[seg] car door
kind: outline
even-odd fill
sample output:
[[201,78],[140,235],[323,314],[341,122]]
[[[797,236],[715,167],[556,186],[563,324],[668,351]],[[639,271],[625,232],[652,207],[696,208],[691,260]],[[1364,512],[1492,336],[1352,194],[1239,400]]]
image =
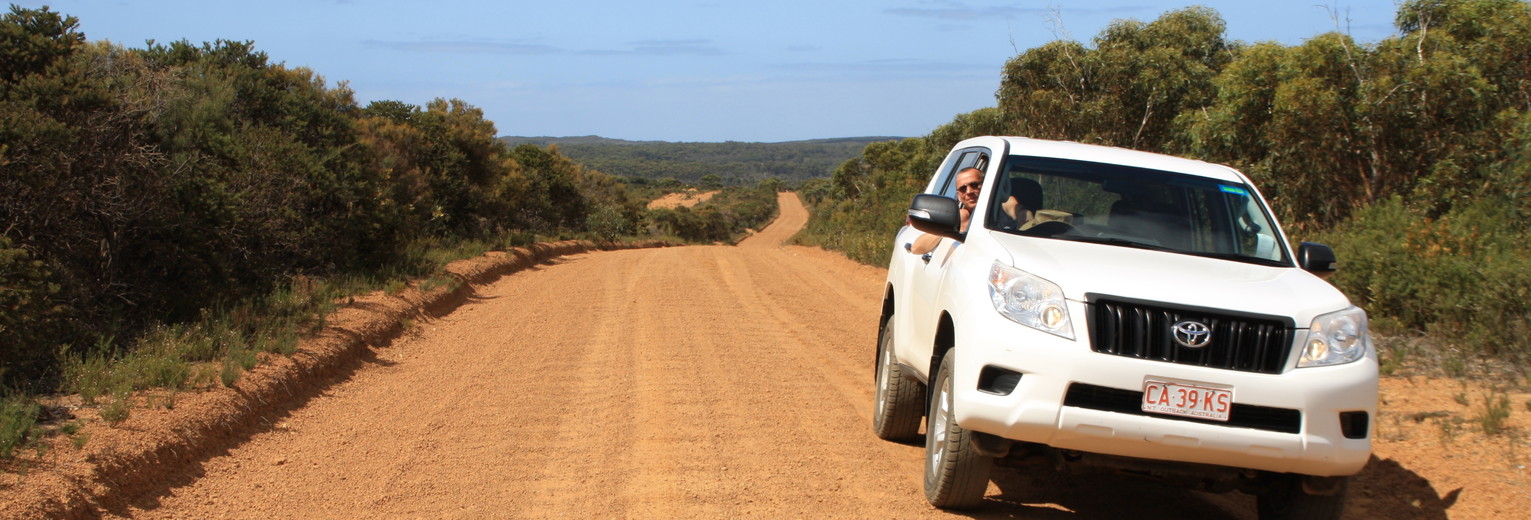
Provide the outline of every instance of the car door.
[[[944,239],[934,250],[924,255],[914,255],[907,250],[922,233],[907,226],[898,234],[899,250],[895,254],[909,255],[903,262],[905,268],[904,293],[899,301],[903,309],[895,309],[896,317],[900,311],[903,316],[895,326],[903,329],[895,331],[906,341],[901,341],[897,349],[901,363],[915,368],[922,373],[927,370],[941,311],[937,302],[943,273],[962,244],[951,239]],[[936,175],[926,192],[956,198],[955,179],[956,173],[972,166],[987,171],[995,152],[988,146],[973,146],[954,151]],[[985,175],[986,186],[992,175]]]

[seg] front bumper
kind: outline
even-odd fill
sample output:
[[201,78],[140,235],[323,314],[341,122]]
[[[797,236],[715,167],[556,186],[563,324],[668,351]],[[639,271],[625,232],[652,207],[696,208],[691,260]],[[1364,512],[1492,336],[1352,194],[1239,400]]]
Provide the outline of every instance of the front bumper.
[[[1358,473],[1370,458],[1378,394],[1377,365],[1374,351],[1361,361],[1339,366],[1287,370],[1281,374],[1259,374],[1121,357],[1091,352],[1087,330],[1076,325],[1076,340],[1071,341],[1023,327],[992,313],[979,313],[978,323],[957,323],[954,382],[956,420],[964,428],[1015,440],[1092,453],[1216,465],[1319,476],[1343,476]],[[1110,411],[1094,405],[1064,405],[1070,387],[1103,389],[1118,396],[1140,392],[1145,378],[1231,386],[1236,404],[1301,414],[1289,430],[1181,420],[1137,412]],[[1002,395],[979,389],[979,374],[988,366],[1022,374],[1012,391]],[[1075,318],[1085,316],[1083,305],[1072,301],[1070,311]],[[1349,439],[1342,424],[1342,413],[1352,418]],[[1357,435],[1356,416],[1365,422]]]

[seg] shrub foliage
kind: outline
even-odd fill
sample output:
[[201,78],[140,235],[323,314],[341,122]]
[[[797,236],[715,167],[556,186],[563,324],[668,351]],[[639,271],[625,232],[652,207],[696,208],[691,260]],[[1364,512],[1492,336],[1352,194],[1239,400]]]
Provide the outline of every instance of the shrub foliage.
[[678,207],[671,209],[649,209],[645,219],[649,227],[648,232],[653,235],[677,237],[686,241],[704,243],[733,243],[745,237],[750,229],[757,230],[775,218],[778,211],[776,182],[765,181],[753,188],[731,186],[722,189],[717,195],[694,207]]
[[[234,312],[233,339],[210,349],[216,354],[290,350],[299,317],[277,314],[274,325],[241,317],[250,312],[280,308],[271,298],[314,280],[357,278],[418,271],[425,261],[420,245],[469,241],[504,244],[504,237],[583,235],[595,215],[603,230],[638,230],[643,212],[616,180],[536,145],[506,148],[480,110],[460,100],[437,99],[422,106],[387,100],[359,106],[345,86],[332,86],[312,71],[273,62],[249,42],[169,43],[134,49],[87,41],[75,18],[48,10],[13,7],[0,21],[0,386],[49,390],[67,382],[64,368],[107,355],[92,345],[123,345],[112,353],[138,348],[136,338],[163,335],[162,325],[203,320],[211,309]],[[187,375],[173,366],[163,376],[178,385]]]

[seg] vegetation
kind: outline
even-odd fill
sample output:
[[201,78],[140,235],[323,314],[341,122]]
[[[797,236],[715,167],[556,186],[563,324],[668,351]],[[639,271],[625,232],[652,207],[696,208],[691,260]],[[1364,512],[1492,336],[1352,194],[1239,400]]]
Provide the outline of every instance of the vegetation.
[[709,243],[714,242],[733,243],[746,236],[749,229],[759,229],[761,225],[774,219],[778,211],[776,183],[765,182],[754,188],[736,187],[727,187],[707,201],[691,208],[681,207],[670,209],[649,209],[645,219],[649,224],[649,234],[660,236],[673,236],[689,242]]
[[719,143],[684,143],[606,139],[597,137],[546,138],[542,137],[502,137],[506,143],[557,147],[558,152],[598,170],[627,179],[634,184],[664,184],[670,187],[683,183],[713,189],[722,186],[751,186],[773,178],[795,185],[807,179],[824,177],[839,164],[853,157],[868,143],[897,140],[892,137],[876,137],[825,139],[776,143],[723,142]]
[[1427,333],[1438,350],[1461,354],[1409,357],[1465,368],[1464,358],[1502,360],[1524,369],[1531,357],[1531,228],[1531,32],[1531,6],[1520,0],[1412,0],[1401,4],[1396,17],[1399,36],[1363,45],[1340,33],[1321,34],[1295,46],[1228,41],[1218,13],[1202,6],[1170,12],[1151,22],[1117,21],[1088,43],[1057,41],[1023,52],[1005,65],[996,107],[965,114],[928,136],[868,146],[860,156],[841,165],[829,181],[805,183],[802,193],[814,211],[803,241],[843,250],[858,260],[879,265],[887,263],[888,238],[901,223],[901,213],[954,141],[975,135],[1002,134],[1088,142],[1187,156],[1235,166],[1250,175],[1266,194],[1293,238],[1331,243],[1346,266],[1330,280],[1371,313],[1377,329],[1390,334]]
[[[564,156],[554,147],[506,146],[478,109],[461,100],[436,99],[422,106],[387,100],[359,106],[344,86],[331,86],[315,72],[273,62],[249,42],[152,43],[140,50],[85,39],[75,18],[48,10],[13,7],[0,20],[0,390],[0,459],[36,435],[37,393],[76,392],[111,422],[126,419],[143,388],[181,389],[233,384],[263,356],[293,354],[301,335],[321,328],[336,299],[359,292],[402,288],[403,280],[423,279],[422,285],[451,286],[456,279],[438,276],[447,261],[548,238],[624,239],[649,227],[641,200],[629,197],[625,183]],[[666,233],[710,242],[760,223],[774,212],[774,194],[767,210],[749,189],[702,214],[699,233],[682,226]]]

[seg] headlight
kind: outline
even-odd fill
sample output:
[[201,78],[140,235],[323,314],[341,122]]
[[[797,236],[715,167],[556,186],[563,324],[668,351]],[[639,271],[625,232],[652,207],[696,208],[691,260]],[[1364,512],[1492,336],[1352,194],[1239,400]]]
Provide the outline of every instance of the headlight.
[[1074,339],[1070,320],[1061,288],[1053,283],[1020,270],[1005,266],[996,262],[991,269],[988,282],[991,300],[997,312],[1016,323],[1072,340]]
[[1328,366],[1350,363],[1364,358],[1372,346],[1365,312],[1358,308],[1352,307],[1345,310],[1316,317],[1309,328],[1308,337],[1302,348],[1302,356],[1298,364],[1299,368],[1305,367]]

